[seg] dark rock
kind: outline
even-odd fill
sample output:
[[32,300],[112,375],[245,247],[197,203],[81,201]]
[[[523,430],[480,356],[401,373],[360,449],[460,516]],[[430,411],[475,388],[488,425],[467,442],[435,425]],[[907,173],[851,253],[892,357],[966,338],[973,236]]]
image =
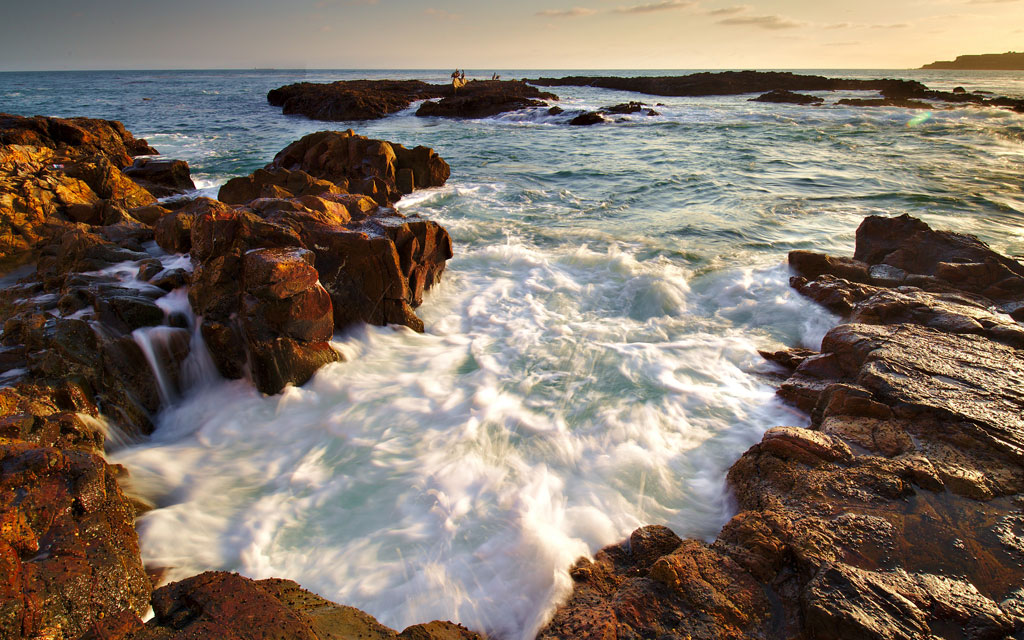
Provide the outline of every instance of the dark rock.
[[607,121],[600,112],[587,112],[574,117],[569,123],[570,125],[579,126],[588,126],[607,122]]
[[564,109],[558,106],[551,106],[547,111],[548,115],[555,116],[564,113]]
[[132,165],[123,169],[125,175],[157,197],[165,197],[196,190],[195,185],[191,178],[190,170],[187,162],[180,160],[145,158],[137,158]]
[[838,105],[846,106],[869,107],[893,107],[919,109],[934,109],[933,105],[919,100],[915,100],[904,98],[889,98],[867,99],[845,98],[837,101]]
[[881,93],[882,99],[853,99],[848,103],[861,106],[900,106],[914,108],[929,108],[920,100],[938,100],[955,103],[995,107],[1006,107],[1018,112],[1024,112],[1024,99],[1001,97],[988,98],[978,93],[960,93],[932,90],[917,81],[890,79],[869,80],[838,78],[780,72],[746,71],[728,71],[724,72],[704,72],[680,76],[638,77],[575,76],[560,78],[541,78],[527,81],[532,84],[549,87],[558,86],[588,86],[666,96],[689,96],[732,95],[777,91],[869,91]]
[[643,112],[646,105],[642,102],[630,101],[630,102],[604,107],[599,112],[614,114],[630,114]]
[[546,107],[544,100],[558,100],[554,94],[543,92],[520,81],[478,81],[474,80],[461,87],[455,95],[449,95],[438,101],[425,101],[415,113],[418,117],[484,118],[506,112],[532,107]]
[[301,114],[312,119],[332,121],[376,119],[406,109],[416,100],[441,98],[440,102],[427,102],[417,111],[417,115],[468,118],[478,118],[531,106],[546,106],[538,100],[557,99],[553,94],[545,93],[520,81],[470,81],[454,92],[451,85],[431,85],[420,81],[368,80],[334,82],[329,84],[301,83],[286,86],[270,91],[267,97],[270,104],[282,107],[284,114]]
[[814,104],[816,105],[824,103],[824,99],[819,97],[796,93],[786,90],[773,90],[755,98],[751,98],[750,101],[793,104],[807,105]]

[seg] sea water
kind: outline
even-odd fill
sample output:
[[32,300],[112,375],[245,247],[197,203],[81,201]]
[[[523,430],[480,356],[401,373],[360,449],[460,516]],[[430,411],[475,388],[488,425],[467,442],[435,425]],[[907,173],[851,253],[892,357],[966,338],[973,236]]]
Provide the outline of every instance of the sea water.
[[[361,608],[393,627],[446,618],[505,639],[529,639],[571,590],[570,565],[648,523],[666,524],[682,536],[712,539],[734,511],[724,479],[728,467],[773,425],[807,425],[807,417],[775,398],[779,372],[756,352],[793,345],[814,348],[837,319],[789,289],[786,253],[798,248],[848,255],[863,216],[910,213],[937,227],[977,234],[1003,253],[1024,254],[1024,116],[997,109],[939,108],[927,113],[889,108],[810,107],[747,102],[750,96],[671,98],[578,87],[554,87],[565,115],[529,110],[469,121],[416,118],[415,107],[373,122],[324,123],[283,115],[264,101],[267,90],[290,82],[393,77],[445,82],[446,71],[164,71],[0,74],[0,112],[119,119],[167,156],[188,160],[201,193],[210,196],[229,178],[261,167],[289,142],[315,130],[353,128],[362,135],[435,148],[453,167],[447,186],[417,192],[398,203],[402,213],[438,220],[454,237],[455,256],[420,308],[425,334],[398,327],[356,327],[333,338],[346,361],[325,367],[303,387],[264,397],[247,383],[193,374],[191,389],[166,401],[153,436],[108,452],[131,471],[128,488],[155,505],[139,522],[144,560],[176,579],[210,569],[234,570],[254,578],[287,577],[331,600]],[[1024,73],[829,71],[827,76],[914,78],[948,91],[956,86],[1024,97]],[[650,103],[659,116],[634,114],[594,127],[569,127],[566,120],[585,110],[637,99]],[[573,71],[505,71],[503,77],[562,76]],[[180,294],[162,303],[170,310],[185,307]],[[820,92],[829,103],[853,93]]]

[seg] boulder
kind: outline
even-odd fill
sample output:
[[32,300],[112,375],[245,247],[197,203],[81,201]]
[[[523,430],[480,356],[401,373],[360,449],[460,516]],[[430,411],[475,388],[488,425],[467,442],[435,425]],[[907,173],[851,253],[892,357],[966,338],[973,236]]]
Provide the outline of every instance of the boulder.
[[528,108],[548,107],[544,100],[558,100],[554,94],[543,92],[521,81],[484,81],[472,80],[462,87],[453,95],[445,97],[438,101],[426,101],[417,109],[416,116],[425,117],[484,118],[505,112]]
[[260,169],[249,176],[233,178],[222,186],[218,194],[219,200],[228,204],[244,204],[260,198],[290,198],[308,195],[338,194],[346,192],[347,179],[340,185],[330,181],[316,178],[301,170],[292,171],[282,168],[276,168],[272,170]]
[[124,174],[155,196],[164,197],[185,193],[196,189],[195,185],[191,178],[190,170],[187,162],[180,160],[149,158],[137,158],[131,165],[123,169]]
[[600,112],[586,112],[579,115],[570,120],[569,124],[575,126],[588,126],[607,122],[607,121]]

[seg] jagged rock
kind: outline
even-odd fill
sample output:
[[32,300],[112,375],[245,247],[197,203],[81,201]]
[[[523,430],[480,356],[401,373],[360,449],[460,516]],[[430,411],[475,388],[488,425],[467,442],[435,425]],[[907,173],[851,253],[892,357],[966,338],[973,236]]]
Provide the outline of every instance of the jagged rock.
[[25,146],[52,149],[63,158],[93,156],[105,156],[118,168],[130,165],[134,156],[158,153],[142,139],[136,139],[117,121],[82,118],[52,118],[37,116],[32,118],[0,113],[0,144]]
[[196,190],[187,162],[182,160],[143,158],[138,158],[130,166],[123,168],[123,173],[156,197],[165,197]]
[[398,200],[402,194],[397,185],[397,174],[406,168],[412,171],[412,181],[405,180],[407,187],[422,188],[442,186],[450,176],[450,167],[433,150],[422,146],[409,149],[397,144],[356,135],[352,130],[343,132],[325,131],[310,134],[293,143],[277,154],[266,170],[285,169],[292,171],[303,171],[317,178],[328,180],[347,192],[369,195],[381,206],[386,206]]
[[127,210],[143,208],[155,202],[153,195],[129,179],[121,170],[135,154],[156,153],[142,141],[135,140],[118,122],[86,119],[28,118],[0,114],[0,260],[10,259],[45,244],[51,236],[76,223],[98,225],[133,220]]
[[0,635],[6,638],[75,638],[100,621],[107,612],[127,610],[139,616],[145,612],[151,588],[141,562],[134,526],[134,510],[115,482],[117,470],[107,465],[99,456],[81,451],[38,446],[32,443],[0,440],[0,567]]

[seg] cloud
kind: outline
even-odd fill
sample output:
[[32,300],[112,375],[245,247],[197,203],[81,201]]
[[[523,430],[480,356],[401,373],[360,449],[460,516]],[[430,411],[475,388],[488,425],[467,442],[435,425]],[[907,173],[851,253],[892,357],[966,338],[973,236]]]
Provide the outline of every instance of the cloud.
[[719,20],[718,24],[733,26],[752,26],[769,30],[779,30],[796,28],[805,26],[805,23],[797,21],[777,15],[764,15],[762,16],[740,16]]
[[664,0],[659,2],[637,5],[626,7],[620,7],[614,10],[615,13],[637,14],[657,12],[687,8],[696,5],[696,1],[686,0]]
[[870,28],[875,29],[899,29],[908,28],[911,26],[907,23],[892,23],[890,24],[874,24],[870,25]]
[[737,5],[733,6],[716,9],[708,11],[706,15],[717,16],[734,15],[740,13],[742,13],[751,9],[750,5]]
[[1018,2],[1021,0],[968,0],[967,4],[1001,4]]
[[539,11],[535,15],[543,17],[555,17],[560,18],[579,17],[591,15],[597,13],[595,10],[582,7],[574,7],[574,8],[562,10],[551,9]]

